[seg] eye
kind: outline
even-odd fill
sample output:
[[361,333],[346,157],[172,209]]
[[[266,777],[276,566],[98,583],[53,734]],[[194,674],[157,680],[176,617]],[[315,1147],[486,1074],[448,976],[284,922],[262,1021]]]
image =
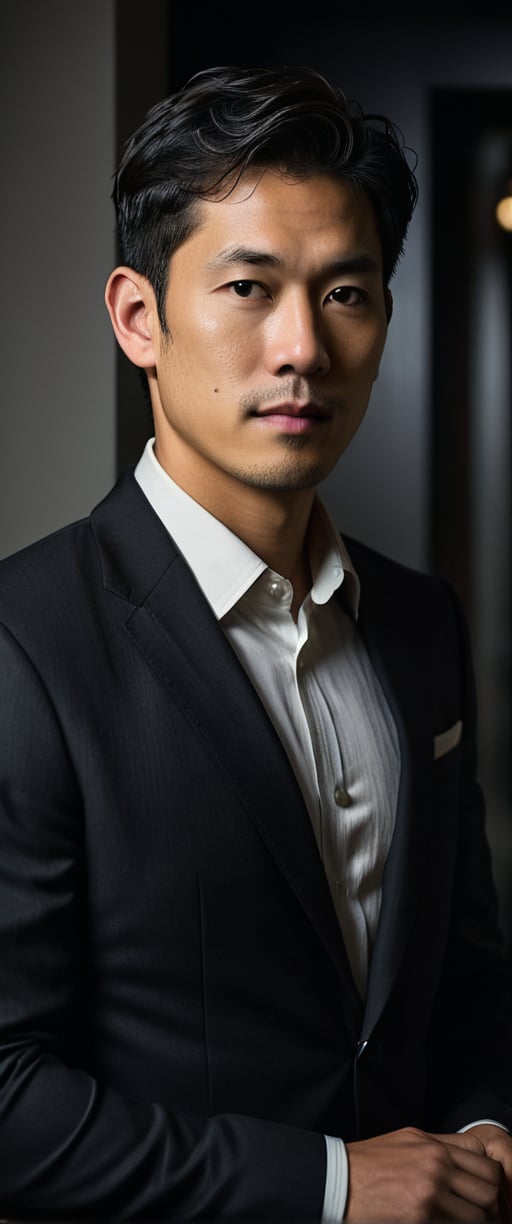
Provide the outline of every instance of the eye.
[[249,280],[237,280],[228,284],[227,288],[231,290],[238,297],[245,299],[250,299],[256,300],[263,299],[269,295],[262,285],[255,281]]
[[330,292],[329,296],[334,302],[349,307],[362,305],[366,302],[368,295],[366,291],[356,286],[350,285],[340,286]]

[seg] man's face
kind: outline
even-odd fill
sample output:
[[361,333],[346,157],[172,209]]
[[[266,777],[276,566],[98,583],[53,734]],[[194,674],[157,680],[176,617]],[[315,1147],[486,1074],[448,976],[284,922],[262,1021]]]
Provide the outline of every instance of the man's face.
[[242,497],[248,487],[287,493],[313,487],[330,472],[349,443],[364,415],[385,342],[387,322],[380,241],[373,209],[365,194],[346,182],[320,175],[299,182],[270,171],[247,174],[227,198],[201,204],[201,224],[172,256],[166,304],[168,337],[155,329],[156,369],[149,372],[155,423],[157,457],[172,477],[191,494],[212,508],[225,496]]

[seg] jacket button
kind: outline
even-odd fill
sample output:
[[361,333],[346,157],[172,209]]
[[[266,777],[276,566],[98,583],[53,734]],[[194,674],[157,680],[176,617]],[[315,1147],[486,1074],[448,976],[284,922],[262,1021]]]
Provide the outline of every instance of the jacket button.
[[372,1073],[378,1070],[381,1064],[383,1055],[382,1042],[377,1038],[359,1042],[356,1055],[358,1064],[365,1072]]

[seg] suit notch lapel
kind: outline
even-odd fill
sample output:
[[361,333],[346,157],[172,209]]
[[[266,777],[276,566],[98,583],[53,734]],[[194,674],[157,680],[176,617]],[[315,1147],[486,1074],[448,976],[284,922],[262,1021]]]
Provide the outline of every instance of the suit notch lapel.
[[93,513],[92,522],[106,589],[115,597],[130,601],[131,609],[124,624],[136,649],[140,651],[209,750],[227,773],[240,804],[253,823],[321,940],[341,981],[354,1033],[359,1031],[361,1007],[307,810],[287,755],[256,692],[220,628],[189,567],[129,470]]
[[387,593],[380,590],[365,573],[362,588],[372,590],[372,601],[361,601],[360,628],[371,661],[394,718],[399,738],[401,764],[394,833],[383,875],[381,910],[369,973],[364,1032],[367,1037],[382,1013],[393,987],[408,943],[418,900],[418,882],[421,876],[423,847],[428,825],[427,799],[431,762],[428,752],[430,737],[428,714],[417,678],[422,671],[411,666],[411,639],[404,640],[403,625],[396,624],[389,612]]
[[228,776],[236,795],[316,930],[335,965],[355,994],[345,950],[307,809],[284,748],[250,680],[231,647],[184,560],[178,555],[143,604],[134,610],[126,622],[127,631],[193,727]]

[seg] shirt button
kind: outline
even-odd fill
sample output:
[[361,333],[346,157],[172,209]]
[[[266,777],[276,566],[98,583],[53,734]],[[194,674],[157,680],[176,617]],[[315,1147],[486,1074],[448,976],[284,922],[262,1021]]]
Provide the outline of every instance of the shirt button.
[[284,600],[288,595],[289,591],[289,585],[287,581],[276,579],[271,579],[268,584],[268,593],[271,597],[273,599],[280,602]]
[[337,806],[344,808],[348,807],[351,803],[351,797],[345,788],[339,785],[335,789],[334,796]]

